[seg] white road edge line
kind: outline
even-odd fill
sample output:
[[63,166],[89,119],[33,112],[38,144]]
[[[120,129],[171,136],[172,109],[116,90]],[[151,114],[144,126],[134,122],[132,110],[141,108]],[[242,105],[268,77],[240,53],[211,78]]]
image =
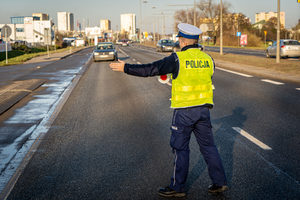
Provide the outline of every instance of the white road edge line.
[[272,148],[260,141],[248,133],[242,129],[238,127],[232,127],[234,130],[240,134],[245,137],[252,142],[257,145],[261,148],[265,150],[272,150]]
[[216,69],[231,73],[245,77],[249,77],[247,78],[254,77],[251,75],[245,74],[233,71],[221,68],[217,67],[216,68]]
[[284,83],[279,82],[270,80],[268,79],[261,79],[261,81],[266,82],[277,85],[284,85]]

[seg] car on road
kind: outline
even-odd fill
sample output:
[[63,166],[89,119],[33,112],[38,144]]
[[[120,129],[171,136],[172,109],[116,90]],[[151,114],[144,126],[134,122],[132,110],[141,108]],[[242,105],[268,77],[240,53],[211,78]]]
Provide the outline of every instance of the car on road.
[[93,52],[93,59],[94,61],[111,60],[118,60],[118,56],[117,51],[114,46],[113,43],[109,42],[100,42],[102,43],[98,43]]
[[[179,41],[177,41],[174,43],[173,52],[176,52],[182,50],[180,48]],[[200,44],[198,44],[199,49],[202,51],[204,50],[203,46]]]
[[[300,42],[299,42],[296,40],[287,39],[284,39],[280,40],[280,57],[286,58],[289,57],[300,57]],[[268,58],[272,57],[276,57],[277,47],[277,43],[276,41],[266,49],[266,57]]]
[[124,47],[127,46],[129,46],[129,45],[131,42],[131,40],[125,39],[121,40],[119,40],[115,43],[122,46]]
[[156,51],[165,52],[169,51],[173,51],[174,43],[172,40],[166,39],[163,39],[159,40],[156,46]]

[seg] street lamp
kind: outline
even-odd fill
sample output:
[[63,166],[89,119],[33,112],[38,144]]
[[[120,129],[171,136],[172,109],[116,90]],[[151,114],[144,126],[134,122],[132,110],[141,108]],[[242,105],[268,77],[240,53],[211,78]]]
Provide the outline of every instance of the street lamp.
[[194,18],[194,22],[193,23],[195,27],[196,25],[196,1],[194,0],[194,6],[193,10]]
[[140,35],[139,39],[140,37],[140,41],[141,43],[141,38],[142,34],[141,29],[142,31],[142,3],[148,3],[148,1],[146,0],[140,0],[139,3],[139,7],[140,17],[139,24],[140,28],[139,26],[140,32],[139,37]]
[[223,13],[223,9],[222,0],[220,0],[220,55],[223,55],[223,19],[222,15]]
[[280,63],[280,47],[281,49],[280,42],[280,0],[277,0],[277,46],[276,50],[277,48],[276,55],[276,63]]

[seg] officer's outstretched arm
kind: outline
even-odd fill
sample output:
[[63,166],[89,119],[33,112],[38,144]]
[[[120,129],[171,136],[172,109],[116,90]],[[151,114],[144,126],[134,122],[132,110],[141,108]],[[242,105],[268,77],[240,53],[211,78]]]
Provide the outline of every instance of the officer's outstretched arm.
[[120,60],[117,61],[119,62],[110,63],[109,67],[110,65],[110,67],[113,71],[124,72],[124,70],[125,62]]

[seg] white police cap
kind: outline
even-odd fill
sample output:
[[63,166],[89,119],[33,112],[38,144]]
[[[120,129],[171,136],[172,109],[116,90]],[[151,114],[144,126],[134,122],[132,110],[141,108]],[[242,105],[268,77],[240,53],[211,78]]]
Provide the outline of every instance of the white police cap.
[[180,23],[179,25],[178,23],[178,27],[177,25],[179,31],[177,37],[182,37],[190,39],[199,39],[199,35],[203,32],[200,29],[195,26],[188,24],[184,23]]

